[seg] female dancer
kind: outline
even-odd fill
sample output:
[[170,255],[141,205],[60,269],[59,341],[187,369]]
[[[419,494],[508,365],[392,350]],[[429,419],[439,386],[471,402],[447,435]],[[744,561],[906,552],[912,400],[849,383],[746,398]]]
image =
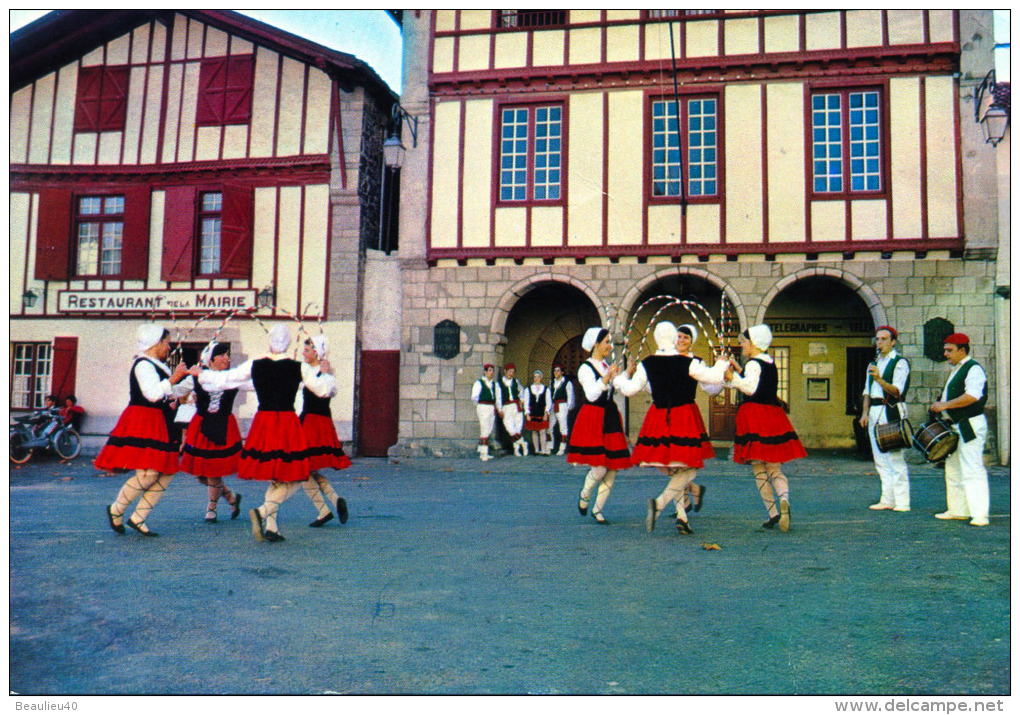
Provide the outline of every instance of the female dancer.
[[[174,418],[169,403],[172,398],[187,394],[189,387],[179,384],[190,373],[182,361],[172,372],[164,362],[170,354],[170,333],[160,326],[145,323],[137,331],[137,354],[129,373],[129,402],[94,463],[97,468],[104,471],[135,470],[135,475],[124,483],[114,503],[106,508],[109,526],[119,534],[125,533],[123,515],[130,504],[138,498],[138,505],[126,525],[145,536],[156,537],[156,533],[149,530],[144,521],[158,503],[179,467],[178,445],[171,440],[169,425]],[[197,367],[192,369],[191,374],[197,374]]]
[[329,400],[338,393],[337,381],[326,358],[327,340],[321,335],[305,341],[303,355],[306,363],[317,370],[326,394],[317,394],[305,386],[303,390],[303,405],[300,421],[308,446],[308,457],[311,474],[310,478],[302,483],[305,492],[318,511],[318,517],[308,526],[320,527],[334,518],[328,504],[335,504],[340,523],[345,525],[349,516],[346,501],[336,493],[331,484],[318,470],[328,467],[339,470],[351,467],[351,461],[344,451],[333,424]]
[[252,389],[251,379],[237,379],[230,369],[230,344],[210,342],[202,352],[200,362],[205,368],[194,381],[196,414],[189,423],[184,441],[181,469],[195,476],[208,487],[208,503],[205,517],[206,523],[215,523],[217,519],[216,509],[219,498],[223,496],[231,507],[231,519],[236,519],[240,512],[241,495],[232,493],[223,483],[223,477],[237,472],[242,441],[236,420],[232,413],[233,404],[239,388]]
[[772,357],[766,352],[772,342],[772,334],[767,325],[761,324],[745,330],[740,337],[741,354],[749,359],[742,371],[735,360],[731,357],[731,366],[726,372],[727,385],[741,391],[746,397],[737,412],[733,456],[734,461],[741,464],[750,462],[760,494],[770,517],[762,526],[771,530],[777,523],[781,531],[786,532],[790,524],[790,513],[788,480],[781,470],[780,464],[807,456],[806,452],[777,398],[778,372]]
[[253,536],[258,541],[285,541],[278,529],[276,516],[280,505],[288,499],[309,476],[310,468],[307,456],[307,442],[294,409],[296,394],[302,383],[317,392],[321,390],[315,369],[306,363],[287,358],[284,354],[292,340],[287,326],[278,324],[270,330],[269,355],[243,364],[236,369],[238,379],[250,377],[258,399],[258,408],[242,449],[238,470],[239,478],[270,482],[263,505],[249,511]]
[[592,491],[598,484],[598,492],[592,512],[593,517],[599,524],[610,524],[601,512],[612,489],[617,471],[631,466],[629,447],[618,408],[612,398],[612,380],[622,372],[619,364],[610,365],[604,360],[612,352],[612,339],[607,329],[592,326],[582,337],[582,348],[592,356],[578,368],[578,377],[584,397],[584,402],[575,421],[567,450],[567,462],[591,466],[579,495],[578,511],[586,516]]
[[[699,382],[722,386],[728,362],[720,359],[710,368],[697,358],[681,354],[679,332],[672,323],[663,320],[653,330],[658,352],[629,367],[626,374],[616,378],[613,385],[629,398],[647,386],[651,392],[653,404],[649,407],[632,455],[633,465],[657,467],[671,479],[659,497],[648,499],[647,531],[653,531],[659,512],[672,500],[677,506],[676,528],[679,534],[692,534],[683,504],[685,492],[706,459],[715,457],[700,411],[695,402],[695,393]],[[692,337],[689,326],[684,326],[686,342],[683,347],[688,348]]]

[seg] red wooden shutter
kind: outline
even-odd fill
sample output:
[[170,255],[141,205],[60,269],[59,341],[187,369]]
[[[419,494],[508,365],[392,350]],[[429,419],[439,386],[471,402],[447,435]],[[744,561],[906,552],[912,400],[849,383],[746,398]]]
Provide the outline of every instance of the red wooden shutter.
[[51,387],[50,392],[58,397],[58,404],[62,405],[64,399],[75,392],[78,337],[54,337],[53,348]]
[[70,253],[72,241],[72,192],[64,189],[44,189],[40,191],[35,268],[35,278],[42,280],[67,280],[69,276]]
[[107,67],[103,73],[102,88],[102,96],[100,104],[99,131],[122,131],[125,127],[129,77],[130,72],[128,67]]
[[149,227],[151,192],[149,186],[137,186],[125,189],[125,202],[124,225],[121,260],[121,273],[123,278],[144,280],[148,273]]
[[223,196],[221,220],[221,252],[220,273],[222,277],[241,279],[250,278],[253,240],[254,190],[251,186],[233,184],[224,184],[223,189]]
[[102,94],[102,67],[83,67],[78,72],[74,126],[74,131],[98,131],[100,124],[100,106]]
[[227,68],[227,80],[224,95],[224,103],[223,124],[247,124],[251,117],[254,69],[254,55],[244,55],[230,58]]
[[193,260],[196,217],[196,188],[189,186],[167,187],[165,194],[163,244],[161,279],[165,281],[191,281],[193,273]]
[[227,71],[227,58],[218,58],[202,61],[200,70],[198,94],[196,109],[196,125],[201,126],[222,124],[224,99]]

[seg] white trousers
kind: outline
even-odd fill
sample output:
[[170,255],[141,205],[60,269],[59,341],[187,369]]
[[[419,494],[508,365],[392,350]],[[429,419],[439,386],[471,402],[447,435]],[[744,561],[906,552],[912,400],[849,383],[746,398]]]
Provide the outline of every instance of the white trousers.
[[981,415],[969,419],[977,438],[965,443],[961,435],[958,448],[945,462],[945,475],[947,498],[947,509],[950,514],[957,516],[968,516],[972,518],[987,518],[989,514],[989,492],[987,472],[984,464],[983,453],[988,430],[986,416]]
[[479,423],[480,435],[480,439],[488,439],[492,433],[495,426],[495,419],[496,413],[492,404],[476,404],[476,412]]
[[518,409],[517,404],[512,402],[503,406],[503,425],[511,438],[520,436],[523,430],[524,420],[524,416],[522,411]]
[[885,453],[879,450],[876,437],[876,426],[888,422],[884,404],[870,406],[868,417],[868,432],[875,464],[881,481],[881,494],[879,502],[896,508],[910,509],[910,492],[908,468],[902,448]]
[[569,411],[567,403],[562,403],[558,405],[554,405],[554,410],[553,419],[550,423],[550,435],[553,435],[553,425],[558,423],[562,441],[566,442],[568,435],[568,419]]

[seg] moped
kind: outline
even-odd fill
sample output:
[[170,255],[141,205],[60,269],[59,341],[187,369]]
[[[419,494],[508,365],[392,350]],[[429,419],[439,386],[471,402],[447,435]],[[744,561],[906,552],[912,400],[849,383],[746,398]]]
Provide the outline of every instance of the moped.
[[14,423],[10,427],[10,461],[19,464],[23,464],[29,461],[35,449],[51,449],[61,458],[67,460],[77,457],[81,450],[81,437],[70,425],[64,425],[61,418],[55,411],[41,410],[28,415],[14,417]]

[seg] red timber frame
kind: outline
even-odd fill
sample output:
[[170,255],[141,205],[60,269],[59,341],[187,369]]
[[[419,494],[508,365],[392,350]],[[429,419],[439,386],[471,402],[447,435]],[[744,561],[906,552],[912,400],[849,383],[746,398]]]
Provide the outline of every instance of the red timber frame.
[[[429,42],[429,68],[433,64],[436,39],[453,39],[453,72],[429,73],[429,90],[438,100],[459,100],[488,95],[495,100],[493,187],[489,247],[463,248],[462,221],[464,195],[458,195],[458,248],[432,248],[433,156],[428,159],[428,209],[426,236],[428,261],[509,258],[566,258],[582,262],[586,256],[646,258],[650,256],[718,255],[839,252],[960,250],[964,248],[959,115],[955,116],[957,236],[931,236],[928,231],[925,99],[925,76],[949,76],[959,68],[959,15],[953,14],[953,41],[931,43],[929,11],[923,10],[922,44],[890,45],[888,11],[882,9],[882,46],[866,48],[849,48],[846,33],[846,11],[840,11],[840,48],[808,52],[804,20],[800,22],[799,51],[765,54],[765,21],[771,17],[794,15],[803,18],[818,11],[763,10],[674,18],[627,20],[608,20],[604,10],[598,22],[574,23],[552,27],[497,28],[497,11],[493,11],[490,28],[463,30],[458,11],[451,30],[437,31],[433,12]],[[680,34],[676,65],[682,94],[719,94],[719,196],[690,202],[720,203],[721,209],[719,244],[688,244],[685,236],[686,222],[678,245],[648,245],[647,206],[672,201],[650,197],[650,167],[646,162],[640,244],[624,246],[608,245],[608,202],[603,194],[602,245],[568,247],[564,206],[564,246],[531,247],[530,234],[524,247],[495,247],[495,209],[508,204],[498,201],[498,107],[549,100],[563,101],[566,112],[571,92],[603,90],[603,107],[608,108],[608,93],[619,88],[645,88],[647,106],[651,98],[672,96],[672,72],[663,73],[660,59],[605,64],[607,28],[639,25],[639,57],[645,56],[644,26],[674,22]],[[768,185],[767,82],[777,79],[798,79],[805,83],[805,115],[810,119],[807,101],[811,91],[824,88],[879,87],[882,94],[882,192],[833,197],[813,194],[810,179],[805,185],[806,241],[778,243],[769,233]],[[875,198],[886,200],[887,236],[892,236],[892,205],[890,149],[889,78],[897,76],[920,76],[921,194],[921,235],[880,240],[851,240],[851,201]],[[723,93],[726,84],[750,81],[762,83],[761,102],[763,238],[761,243],[726,242],[726,191],[723,134],[726,128]],[[565,30],[564,64],[569,57],[569,30],[586,28],[602,30],[602,64],[532,67],[534,32]],[[811,241],[810,218],[812,201],[844,200],[847,218],[846,241]],[[719,56],[686,57],[684,40],[686,23],[712,20],[717,23]],[[758,24],[757,54],[724,55],[726,19],[756,19]],[[510,32],[527,33],[527,65],[518,69],[495,69],[495,36]],[[458,71],[459,38],[480,35],[489,36],[487,70]],[[805,173],[810,176],[810,122],[806,123]],[[603,152],[608,148],[608,117],[603,111]],[[650,151],[650,126],[645,120],[644,151]],[[564,154],[563,192],[569,182]],[[564,143],[572,139],[565,121]],[[460,144],[464,147],[462,104]],[[429,132],[435,133],[434,108]],[[602,183],[606,184],[608,168],[604,167]],[[463,150],[459,169],[463,173]]]

